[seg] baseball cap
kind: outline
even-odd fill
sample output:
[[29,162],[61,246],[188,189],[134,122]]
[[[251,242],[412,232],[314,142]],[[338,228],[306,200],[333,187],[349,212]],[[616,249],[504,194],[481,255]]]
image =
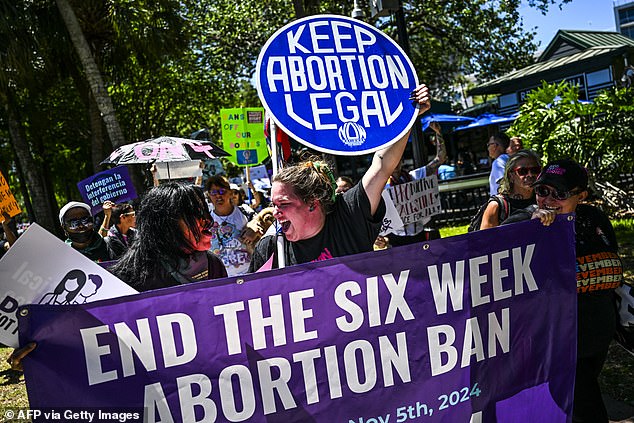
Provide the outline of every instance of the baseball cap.
[[542,185],[549,185],[561,191],[571,191],[577,188],[583,191],[587,189],[588,183],[588,179],[587,170],[575,161],[570,159],[562,159],[549,162],[543,169],[533,186]]
[[59,220],[61,225],[63,226],[64,224],[64,216],[70,209],[75,208],[83,208],[88,211],[89,214],[92,215],[91,211],[91,207],[87,204],[82,202],[72,201],[62,207],[59,213]]

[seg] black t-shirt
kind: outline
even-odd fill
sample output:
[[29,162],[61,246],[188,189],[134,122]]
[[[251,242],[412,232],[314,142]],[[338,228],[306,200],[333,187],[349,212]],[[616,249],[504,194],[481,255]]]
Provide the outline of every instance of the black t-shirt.
[[[622,263],[617,253],[618,245],[614,231],[608,217],[598,208],[585,204],[579,204],[576,209],[575,227],[576,237],[576,268],[578,307],[578,357],[586,357],[600,353],[608,348],[616,329],[616,311],[614,291],[623,281],[623,270]],[[535,207],[530,207],[525,210],[516,212],[504,222],[505,224],[530,219]]]
[[141,292],[180,285],[188,283],[223,278],[228,276],[224,265],[219,258],[209,251],[204,252],[199,252],[186,259],[179,259],[175,266],[171,265],[166,261],[161,261],[160,265],[156,267],[156,273],[142,284],[135,281],[126,280],[125,275],[116,275],[134,288]]
[[[99,235],[99,234],[95,234],[94,238],[92,243],[83,249],[78,249],[76,250],[91,260],[97,262],[106,262],[115,259],[115,256],[108,243]],[[72,246],[72,242],[68,239],[66,243]]]
[[112,225],[114,226],[109,229],[108,235],[105,239],[108,244],[114,255],[113,259],[118,259],[127,251],[129,247],[134,241],[136,237],[136,228],[129,228],[125,238],[121,233],[116,225]]
[[[311,238],[294,242],[285,241],[286,249],[286,264],[291,265],[323,260],[353,254],[372,251],[374,242],[378,235],[385,212],[385,205],[382,198],[374,216],[370,212],[370,202],[361,182],[342,195],[338,195],[335,203],[334,210],[326,216],[325,225],[319,233]],[[253,272],[259,269],[272,255],[275,248],[275,236],[265,236],[257,243],[248,272]]]
[[576,243],[578,310],[578,357],[593,355],[607,349],[614,335],[616,328],[616,311],[614,291],[623,281],[623,268],[622,263],[617,253],[618,245],[613,228],[607,216],[599,209],[589,205],[581,204],[577,206],[575,226],[576,232]]

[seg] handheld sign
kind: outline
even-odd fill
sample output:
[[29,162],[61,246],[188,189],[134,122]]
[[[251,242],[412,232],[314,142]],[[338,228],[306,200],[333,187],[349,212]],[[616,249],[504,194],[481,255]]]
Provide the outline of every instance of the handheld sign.
[[84,201],[91,206],[92,215],[101,212],[103,203],[107,200],[118,203],[137,198],[137,194],[126,166],[119,166],[96,174],[79,182],[77,186]]
[[0,222],[4,221],[3,213],[7,212],[11,218],[21,213],[21,211],[14,196],[11,191],[7,181],[0,172]]
[[18,347],[18,335],[17,312],[19,306],[29,304],[69,305],[134,294],[135,290],[100,266],[57,238],[34,222],[9,250],[0,262],[0,343],[13,347]]
[[342,16],[330,15],[316,15],[297,20],[278,30],[266,43],[259,56],[256,70],[258,95],[265,107],[284,131],[299,142],[319,151],[337,155],[358,155],[370,153],[393,143],[402,137],[417,117],[418,111],[409,98],[418,83],[417,75],[409,59],[398,45],[384,33],[363,22]]
[[221,109],[222,136],[223,142],[223,149],[232,154],[227,159],[237,165],[242,166],[257,165],[266,159],[269,156],[264,133],[264,108],[232,108],[230,109]]
[[403,224],[428,221],[430,217],[441,212],[441,207],[438,186],[437,176],[435,174],[423,178],[414,180],[410,182],[393,186],[386,189],[390,200],[394,205],[401,219]]

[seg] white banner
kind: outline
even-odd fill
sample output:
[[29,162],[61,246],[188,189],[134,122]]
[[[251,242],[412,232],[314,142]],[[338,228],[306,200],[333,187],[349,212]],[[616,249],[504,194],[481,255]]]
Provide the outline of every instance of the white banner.
[[0,261],[0,342],[11,347],[18,347],[18,330],[16,313],[19,306],[29,304],[46,304],[57,305],[80,304],[97,300],[117,297],[138,293],[134,289],[71,247],[48,232],[40,226],[34,223],[28,229],[9,250]]

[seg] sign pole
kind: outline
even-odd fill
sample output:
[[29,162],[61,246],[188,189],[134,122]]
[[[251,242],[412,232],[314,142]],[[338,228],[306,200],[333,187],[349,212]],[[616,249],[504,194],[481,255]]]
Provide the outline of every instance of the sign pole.
[[[279,172],[278,154],[277,139],[277,126],[274,119],[272,114],[270,119],[271,145],[271,157],[272,161],[273,177]],[[278,268],[285,268],[285,249],[284,238],[276,232],[276,244],[277,258]]]

